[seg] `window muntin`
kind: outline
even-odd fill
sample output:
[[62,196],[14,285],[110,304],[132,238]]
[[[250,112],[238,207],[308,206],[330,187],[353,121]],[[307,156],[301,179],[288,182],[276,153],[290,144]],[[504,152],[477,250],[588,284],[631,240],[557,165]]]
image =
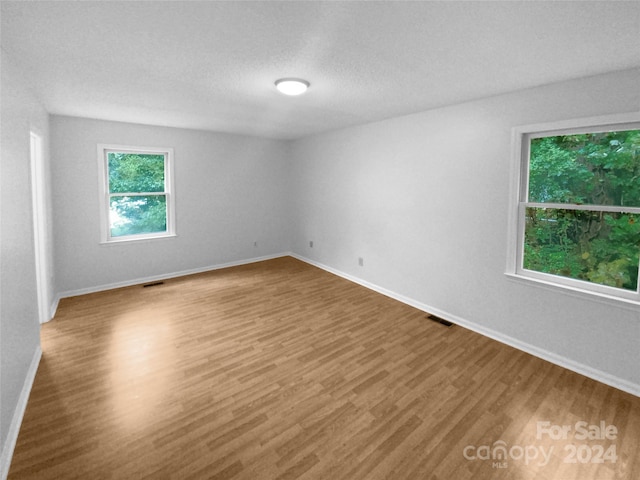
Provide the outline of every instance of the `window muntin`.
[[124,147],[100,145],[99,149],[101,181],[102,217],[102,236],[104,242],[115,242],[171,236],[175,235],[174,226],[174,212],[172,188],[172,149],[164,149],[137,147]]
[[518,209],[518,241],[515,274],[549,283],[636,301],[640,301],[638,278],[640,250],[640,123],[627,123],[558,130],[529,130],[524,128],[518,132],[522,157],[520,175],[520,199]]

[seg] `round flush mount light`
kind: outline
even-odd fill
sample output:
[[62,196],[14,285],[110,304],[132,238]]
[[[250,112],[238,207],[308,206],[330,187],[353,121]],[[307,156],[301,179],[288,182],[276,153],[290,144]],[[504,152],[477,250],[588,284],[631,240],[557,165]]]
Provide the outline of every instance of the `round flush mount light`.
[[276,81],[275,85],[278,90],[285,95],[294,96],[300,95],[306,91],[310,85],[308,81],[300,79],[294,78],[283,78]]

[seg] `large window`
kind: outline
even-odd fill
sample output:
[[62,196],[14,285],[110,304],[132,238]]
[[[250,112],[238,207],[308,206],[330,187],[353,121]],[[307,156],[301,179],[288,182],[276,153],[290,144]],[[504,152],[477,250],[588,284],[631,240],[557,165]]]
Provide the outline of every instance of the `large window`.
[[171,236],[175,235],[174,208],[172,182],[173,149],[130,147],[98,145],[100,171],[102,235],[102,242],[115,242]]
[[639,278],[640,252],[640,123],[626,122],[544,130],[543,127],[518,129],[516,140],[520,162],[517,220],[517,245],[514,257],[516,275],[548,283],[623,299],[640,302]]

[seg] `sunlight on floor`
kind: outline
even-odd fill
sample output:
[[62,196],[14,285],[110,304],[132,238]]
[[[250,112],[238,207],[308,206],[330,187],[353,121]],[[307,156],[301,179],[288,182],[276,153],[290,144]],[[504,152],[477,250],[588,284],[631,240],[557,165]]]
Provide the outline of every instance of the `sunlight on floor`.
[[174,337],[169,319],[149,309],[141,309],[125,313],[115,320],[110,345],[110,377],[113,387],[110,391],[110,398],[114,420],[117,425],[131,431],[142,429],[150,422],[155,420],[154,409],[169,392],[170,379],[174,366],[174,349],[167,347]]

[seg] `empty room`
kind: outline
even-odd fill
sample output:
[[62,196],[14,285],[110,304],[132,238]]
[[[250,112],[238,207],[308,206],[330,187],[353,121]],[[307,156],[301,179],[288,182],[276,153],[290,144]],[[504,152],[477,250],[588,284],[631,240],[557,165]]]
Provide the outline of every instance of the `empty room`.
[[1,6],[0,323],[0,479],[487,480],[640,480],[640,3],[636,1],[2,1]]

